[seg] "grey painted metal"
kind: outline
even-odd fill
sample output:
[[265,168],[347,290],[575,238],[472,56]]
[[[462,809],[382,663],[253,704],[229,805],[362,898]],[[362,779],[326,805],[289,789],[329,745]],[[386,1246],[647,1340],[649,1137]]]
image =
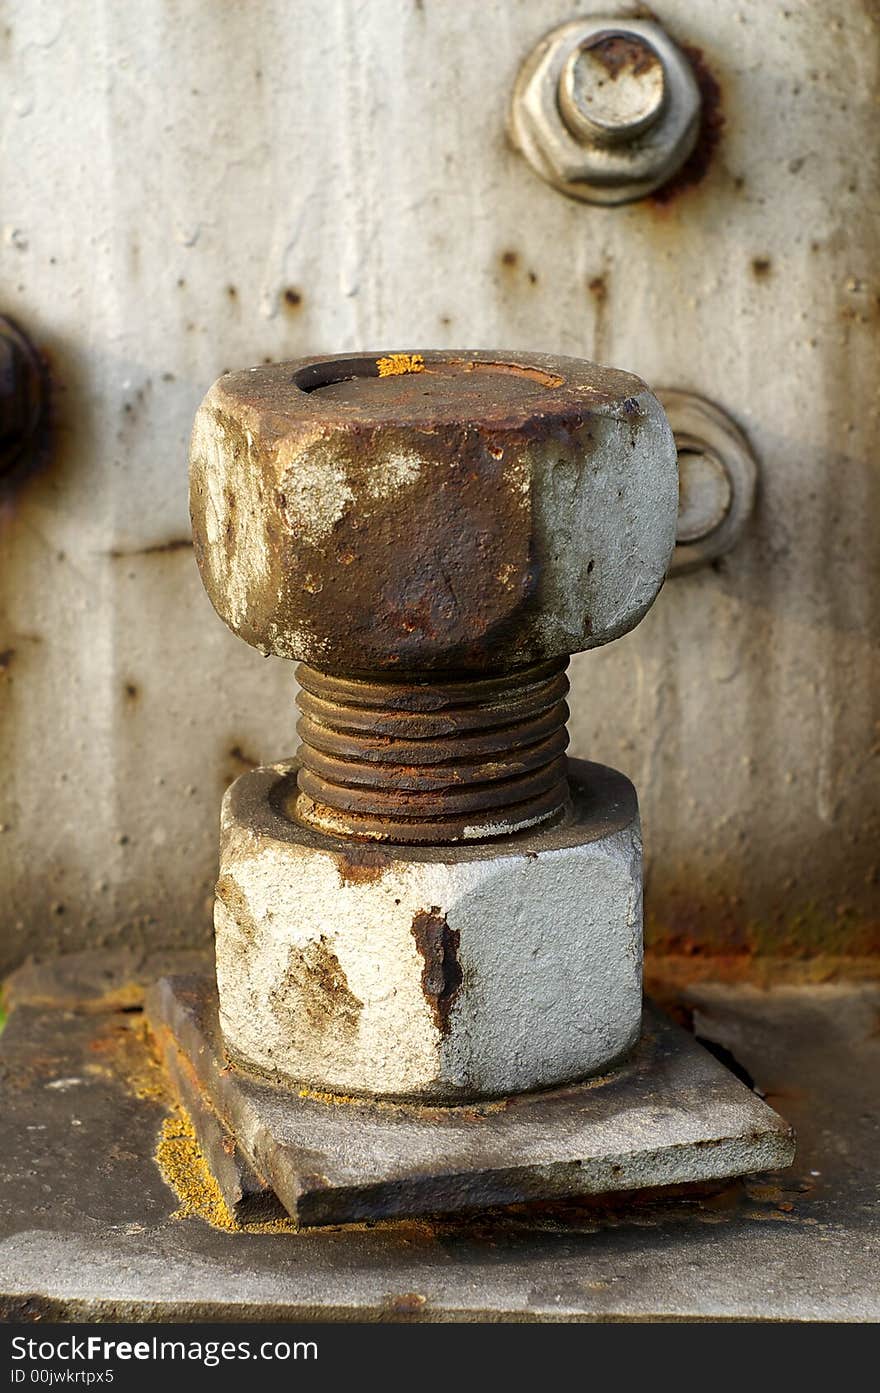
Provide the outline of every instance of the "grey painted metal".
[[[875,1027],[880,998],[874,986],[834,986],[766,991],[705,986],[685,998],[702,1036],[728,1047],[799,1131],[795,1170],[704,1190],[527,1205],[486,1213],[478,1222],[455,1218],[286,1233],[221,1232],[195,1217],[177,1218],[178,1198],[164,1183],[152,1157],[166,1103],[135,1088],[107,1048],[109,1039],[141,1039],[138,1015],[117,1013],[107,988],[121,964],[93,953],[88,964],[58,963],[15,984],[16,1007],[0,1043],[4,1144],[0,1181],[0,1310],[5,1318],[137,1318],[575,1320],[668,1318],[880,1320],[876,1275],[880,1261],[876,1209],[880,1138],[877,1101],[880,1044]],[[126,972],[148,977],[158,965],[127,963]]]
[[642,1037],[631,1059],[613,1072],[584,1083],[492,1102],[445,1106],[361,1102],[271,1085],[230,1062],[218,1023],[216,986],[211,976],[162,979],[147,995],[148,1018],[163,1038],[169,1034],[208,1103],[235,1137],[245,1157],[301,1225],[312,1226],[481,1209],[509,1203],[673,1185],[788,1167],[794,1158],[794,1138],[787,1124],[688,1035],[649,1007],[644,1014]]
[[2,39],[6,138],[1,149],[3,305],[46,351],[54,382],[54,456],[0,504],[0,759],[0,881],[3,887],[3,963],[39,947],[208,940],[219,796],[237,773],[294,751],[292,687],[285,664],[255,656],[214,621],[188,545],[185,447],[197,402],[223,368],[376,342],[493,343],[615,362],[718,403],[746,432],[762,464],[761,498],[742,542],[717,564],[669,584],[636,634],[572,663],[573,752],[623,769],[640,788],[648,857],[648,942],[774,946],[810,941],[858,951],[876,921],[878,615],[878,338],[876,232],[880,210],[876,114],[880,21],[868,0],[809,5],[666,0],[656,12],[676,42],[700,49],[721,90],[722,137],[702,179],[670,200],[602,209],[561,197],[506,146],[508,98],[521,61],[551,27],[609,6],[556,0],[369,0],[260,0],[250,5],[12,1]]

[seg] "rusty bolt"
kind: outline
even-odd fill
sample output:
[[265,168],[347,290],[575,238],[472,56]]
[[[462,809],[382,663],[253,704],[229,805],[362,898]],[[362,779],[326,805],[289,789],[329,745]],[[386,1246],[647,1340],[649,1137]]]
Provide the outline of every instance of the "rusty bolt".
[[536,171],[561,191],[590,203],[617,204],[643,197],[670,179],[688,158],[698,138],[701,94],[688,59],[657,22],[648,20],[595,17],[564,24],[547,35],[525,61],[516,80],[510,114],[511,137]]
[[210,389],[195,418],[191,452],[191,508],[196,555],[210,599],[230,628],[263,651],[299,660],[298,758],[242,775],[224,796],[215,916],[219,1020],[229,1058],[282,1084],[383,1097],[457,1101],[561,1084],[614,1066],[638,1039],[641,1012],[642,856],[636,793],[622,774],[566,758],[568,654],[607,642],[635,626],[658,592],[673,548],[677,499],[676,448],[662,408],[640,380],[573,359],[508,353],[408,352],[308,359],[224,376]]
[[211,388],[195,419],[191,454],[191,507],[196,556],[211,602],[232,630],[262,651],[301,661],[299,794],[291,814],[330,833],[407,842],[446,842],[500,835],[553,818],[566,806],[565,668],[569,654],[606,643],[637,625],[662,585],[674,541],[677,494],[676,449],[662,409],[643,383],[628,374],[569,359],[533,355],[439,352],[319,358],[226,375]]
[[35,348],[20,328],[9,318],[0,315],[0,475],[10,474],[26,456],[37,440],[44,416],[45,396],[45,378],[42,364]]

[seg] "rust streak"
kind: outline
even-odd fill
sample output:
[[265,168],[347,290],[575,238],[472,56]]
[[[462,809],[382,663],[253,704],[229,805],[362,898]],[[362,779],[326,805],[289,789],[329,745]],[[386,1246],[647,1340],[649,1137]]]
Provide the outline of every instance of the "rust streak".
[[248,754],[243,750],[240,744],[235,744],[228,751],[230,757],[245,770],[249,771],[258,767],[259,761]]
[[458,957],[460,938],[459,931],[451,929],[438,907],[434,906],[429,910],[419,912],[414,918],[411,932],[425,964],[421,976],[422,990],[440,1034],[446,1034],[449,1028],[451,1012],[463,980],[462,970]]
[[356,843],[343,844],[336,856],[337,869],[341,880],[344,884],[364,884],[373,882],[381,878],[388,866],[388,861],[376,846],[363,846]]
[[190,537],[184,538],[174,538],[162,543],[158,543],[142,547],[128,549],[122,548],[112,548],[106,553],[112,560],[142,556],[170,553],[192,549],[193,543]]
[[701,95],[701,123],[696,145],[688,159],[676,175],[650,195],[650,203],[657,207],[663,207],[673,201],[683,192],[701,182],[707,173],[722,135],[726,119],[721,108],[722,95],[720,85],[708,66],[702,50],[695,46],[680,44],[692,67]]
[[589,46],[589,51],[592,56],[608,73],[612,80],[616,80],[628,66],[634,76],[639,76],[660,65],[660,58],[648,45],[639,39],[635,39],[622,34],[606,34],[598,36]]

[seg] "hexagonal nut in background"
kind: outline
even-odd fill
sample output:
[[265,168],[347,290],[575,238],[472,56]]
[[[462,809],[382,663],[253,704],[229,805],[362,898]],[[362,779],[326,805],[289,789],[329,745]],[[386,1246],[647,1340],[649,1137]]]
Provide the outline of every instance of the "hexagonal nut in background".
[[[593,16],[563,24],[546,35],[522,64],[514,86],[508,120],[511,139],[537,173],[561,192],[583,201],[611,205],[633,201],[648,195],[675,175],[691,154],[698,139],[701,114],[701,92],[688,58],[656,21],[625,16]],[[604,44],[622,46],[628,43],[655,57],[662,70],[662,96],[656,119],[635,130],[628,139],[612,139],[596,134],[591,139],[584,128],[575,134],[562,112],[567,100],[563,80],[573,57],[586,47]],[[618,57],[609,55],[610,76],[614,78]]]

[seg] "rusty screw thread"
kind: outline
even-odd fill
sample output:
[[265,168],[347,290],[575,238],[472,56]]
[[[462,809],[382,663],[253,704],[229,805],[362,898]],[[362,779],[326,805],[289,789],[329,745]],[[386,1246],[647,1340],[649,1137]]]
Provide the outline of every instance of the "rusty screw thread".
[[561,815],[568,806],[567,763],[567,658],[480,680],[371,681],[330,676],[303,664],[297,668],[300,746],[296,816],[305,823],[335,835],[403,843],[441,844],[506,835]]

